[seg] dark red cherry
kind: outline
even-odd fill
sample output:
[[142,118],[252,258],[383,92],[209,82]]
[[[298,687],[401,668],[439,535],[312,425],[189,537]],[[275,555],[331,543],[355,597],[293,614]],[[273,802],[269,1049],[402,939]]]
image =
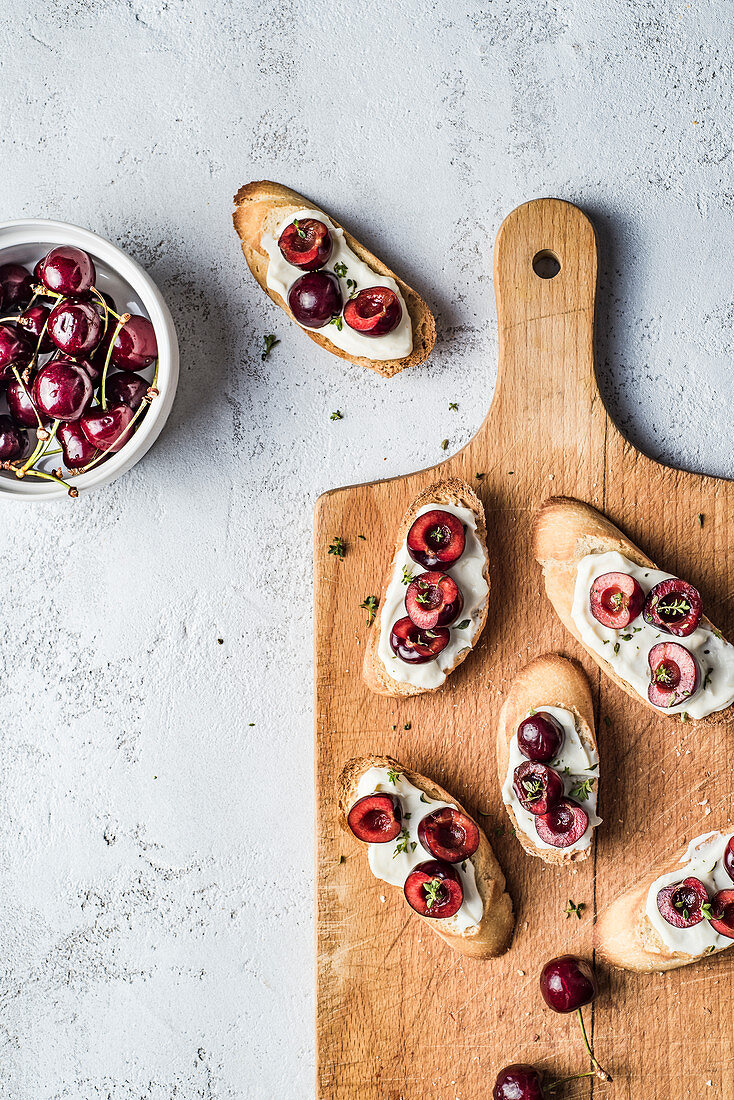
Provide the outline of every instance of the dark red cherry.
[[15,423],[21,427],[38,427],[39,417],[44,424],[48,424],[48,418],[36,413],[31,394],[31,385],[13,378],[8,384],[6,394],[9,412]]
[[425,631],[416,626],[408,616],[396,621],[392,627],[390,637],[390,644],[393,651],[398,657],[407,662],[419,664],[435,660],[448,643],[450,638],[450,631],[446,628],[437,627],[431,630]]
[[686,701],[697,691],[700,680],[700,670],[696,659],[691,652],[680,644],[671,642],[654,645],[648,655],[651,680],[648,690],[649,701],[656,707],[667,709]]
[[[33,344],[34,350],[37,346],[40,354],[45,354],[54,350],[54,344],[44,327],[50,315],[51,311],[48,306],[37,304],[25,310],[18,318],[18,324]],[[40,346],[38,343],[40,338]]]
[[546,814],[563,797],[564,789],[563,782],[556,771],[544,764],[532,761],[528,761],[515,768],[513,775],[513,789],[524,809],[534,815]]
[[91,258],[84,250],[71,246],[60,246],[51,250],[38,265],[38,273],[41,281],[48,289],[64,295],[79,296],[87,293],[94,284],[96,276],[95,266]]
[[420,863],[412,870],[406,879],[404,886],[404,892],[406,899],[413,909],[423,916],[440,919],[452,916],[460,909],[463,902],[463,889],[459,874],[453,866],[443,861],[431,860]]
[[48,321],[47,332],[54,344],[67,355],[84,355],[90,353],[97,345],[102,335],[103,327],[99,313],[91,302],[63,300],[53,308]]
[[389,288],[381,286],[362,289],[358,294],[347,302],[344,308],[344,321],[349,327],[365,336],[379,337],[392,331],[399,325],[402,315],[402,308],[395,292]]
[[465,546],[465,529],[458,517],[447,511],[435,509],[421,515],[413,523],[407,535],[407,549],[412,559],[428,570],[432,570],[439,566],[445,570],[451,567],[463,554]]
[[546,1100],[546,1095],[542,1087],[541,1075],[533,1066],[526,1064],[513,1064],[502,1069],[498,1075],[493,1090],[493,1100]]
[[436,626],[448,626],[457,619],[463,608],[463,596],[456,582],[447,574],[439,572],[425,572],[413,580],[406,590],[405,605],[409,617],[414,624],[422,629],[432,629]]
[[134,411],[138,409],[149,387],[149,383],[132,372],[122,371],[107,377],[105,391],[108,404],[115,404],[122,403],[127,405]]
[[35,378],[32,393],[33,402],[42,414],[52,419],[67,421],[79,419],[92,400],[92,384],[87,374],[77,363],[67,359],[58,359],[47,364],[39,370]]
[[99,406],[93,407],[81,417],[81,427],[84,434],[89,441],[100,450],[113,453],[119,451],[131,437],[133,430],[126,430],[131,422],[134,414],[132,409],[124,404],[119,404],[104,410]]
[[564,729],[560,722],[550,713],[543,711],[538,711],[524,719],[519,725],[517,733],[517,741],[520,752],[531,761],[546,763],[558,756],[565,739]]
[[725,849],[723,857],[723,864],[730,879],[734,882],[734,835],[729,840]]
[[402,828],[402,809],[399,797],[384,793],[374,793],[359,799],[352,807],[348,815],[348,824],[355,837],[366,843],[387,843],[397,838]]
[[0,324],[0,375],[12,378],[12,367],[22,370],[31,361],[33,350],[29,341],[23,333],[14,326],[6,324]]
[[68,469],[79,469],[89,464],[98,454],[97,450],[87,439],[82,430],[79,422],[70,422],[59,425],[56,436],[61,446],[64,462]]
[[570,1013],[592,1002],[596,995],[597,990],[592,968],[587,961],[571,955],[562,955],[551,960],[543,967],[540,977],[541,993],[548,1007],[559,1013]]
[[536,817],[535,824],[538,835],[543,842],[558,848],[566,848],[576,843],[585,834],[589,821],[588,816],[585,810],[572,799],[562,798],[558,803],[551,807],[549,811],[543,815]]
[[474,854],[479,846],[479,831],[477,825],[466,815],[454,808],[442,807],[424,816],[418,825],[418,837],[422,846],[436,858],[451,863],[460,863]]
[[712,916],[710,920],[711,925],[717,933],[728,938],[734,939],[734,890],[728,889],[716,892],[711,901],[711,908]]
[[343,300],[339,280],[334,274],[324,271],[306,273],[295,281],[291,287],[288,296],[288,303],[295,319],[299,324],[312,328],[322,328],[341,312]]
[[0,461],[10,461],[21,458],[24,454],[28,445],[27,433],[21,428],[8,415],[0,415]]
[[303,270],[311,271],[321,267],[328,261],[333,247],[331,235],[326,225],[321,221],[314,219],[296,219],[282,231],[278,242],[281,253],[288,263]]
[[592,584],[590,591],[590,609],[593,617],[603,625],[615,629],[624,629],[641,613],[645,600],[643,589],[634,577],[622,572],[610,572],[597,577]]
[[31,298],[33,294],[33,278],[26,268],[18,264],[10,263],[0,266],[0,289],[2,293],[2,301],[5,308],[10,308],[24,306]]
[[651,589],[645,601],[643,617],[646,622],[657,629],[681,637],[686,637],[693,633],[699,624],[702,613],[702,600],[699,592],[691,585],[677,578],[672,578],[660,582]]
[[[119,332],[112,349],[112,361],[118,368],[131,371],[140,371],[151,365],[158,356],[157,342],[153,325],[148,318],[138,315],[132,315]],[[109,325],[113,333],[116,328],[111,318]]]
[[672,884],[660,890],[656,899],[658,910],[666,922],[677,928],[689,928],[698,924],[705,918],[701,908],[709,902],[709,896],[705,885],[696,877],[688,877],[681,882]]

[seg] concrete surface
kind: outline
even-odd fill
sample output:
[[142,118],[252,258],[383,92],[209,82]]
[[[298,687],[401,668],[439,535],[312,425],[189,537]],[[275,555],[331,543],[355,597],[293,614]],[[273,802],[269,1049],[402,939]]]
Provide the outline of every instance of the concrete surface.
[[[0,727],[0,1096],[14,1100],[309,1098],[313,1083],[310,529],[313,500],[326,487],[416,469],[469,440],[484,414],[494,385],[496,346],[490,251],[501,218],[522,200],[550,193],[580,203],[597,222],[603,251],[599,360],[603,393],[620,427],[648,453],[688,468],[734,477],[731,423],[732,301],[731,9],[725,1],[455,0],[450,3],[228,0],[3,0],[1,26],[2,218],[42,215],[76,221],[118,242],[147,267],[168,297],[181,339],[182,383],[169,427],[148,457],[118,483],[86,499],[34,508],[0,504],[3,706]],[[435,307],[442,337],[430,364],[387,382],[326,356],[287,323],[250,280],[230,225],[230,198],[240,183],[263,176],[283,180],[333,211],[418,287]],[[263,334],[281,339],[266,363],[259,359]]]

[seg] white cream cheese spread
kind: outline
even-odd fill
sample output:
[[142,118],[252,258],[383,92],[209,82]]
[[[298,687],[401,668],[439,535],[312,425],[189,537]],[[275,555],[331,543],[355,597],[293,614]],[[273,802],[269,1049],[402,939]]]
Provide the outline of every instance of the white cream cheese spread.
[[317,331],[337,347],[351,355],[380,361],[405,358],[411,354],[413,347],[412,322],[406,305],[395,279],[377,274],[351,250],[345,241],[343,229],[335,227],[330,219],[319,210],[303,209],[292,214],[279,225],[276,236],[264,232],[260,243],[270,258],[265,281],[268,289],[274,290],[287,302],[290,289],[294,282],[306,272],[289,263],[281,253],[278,243],[279,238],[284,229],[295,220],[315,219],[326,225],[330,232],[333,244],[332,252],[323,270],[338,276],[344,304],[353,292],[376,286],[388,287],[398,296],[402,311],[400,322],[393,331],[378,337],[367,336],[349,327],[343,320],[340,328],[331,323],[315,330],[301,325],[308,331]]
[[693,839],[676,869],[661,876],[653,882],[648,891],[646,906],[646,915],[663,942],[670,951],[694,955],[723,950],[734,945],[734,940],[717,933],[706,918],[690,928],[677,928],[666,921],[658,909],[657,900],[658,893],[665,887],[682,882],[686,877],[695,877],[703,883],[711,897],[720,890],[734,889],[734,885],[723,864],[722,857],[732,833],[711,832]]
[[[406,616],[405,598],[408,582],[425,570],[410,557],[405,540],[394,557],[393,572],[381,609],[380,632],[378,655],[392,679],[425,688],[436,688],[445,682],[448,669],[452,668],[460,654],[470,648],[481,622],[489,591],[486,579],[487,555],[476,529],[476,517],[470,509],[449,505],[431,503],[420,509],[418,516],[435,509],[446,511],[459,518],[465,528],[465,548],[461,556],[447,571],[461,589],[464,603],[457,625],[450,626],[450,640],[434,661],[412,664],[395,655],[390,645],[391,628],[398,619]],[[458,629],[458,624],[468,623],[463,629]]]
[[[590,846],[593,829],[603,821],[596,813],[599,757],[593,748],[582,741],[576,726],[576,719],[572,712],[555,706],[539,705],[533,710],[546,712],[558,720],[564,731],[564,741],[559,756],[548,763],[560,776],[564,785],[564,796],[572,799],[582,806],[589,818],[589,825],[581,838],[563,851],[583,850]],[[510,743],[508,771],[502,787],[502,796],[504,804],[511,807],[519,828],[541,849],[558,849],[542,840],[535,827],[535,816],[522,806],[513,788],[513,777],[515,769],[529,759],[520,752],[516,731]]]
[[[371,870],[376,877],[402,889],[409,874],[419,863],[436,858],[421,845],[418,835],[418,826],[423,817],[443,807],[457,808],[455,804],[431,799],[408,781],[402,773],[394,777],[396,781],[391,783],[389,769],[374,767],[367,770],[360,778],[357,790],[357,799],[376,792],[397,795],[400,799],[402,807],[403,832],[395,841],[368,845],[368,859]],[[454,933],[461,933],[473,930],[480,924],[483,914],[483,903],[476,885],[473,863],[470,858],[454,866],[460,876],[464,894],[462,905],[452,917],[436,918],[443,928]]]
[[730,706],[734,700],[734,647],[712,628],[702,623],[688,637],[677,637],[661,631],[645,622],[641,613],[626,629],[618,630],[603,625],[592,616],[589,596],[592,583],[597,577],[610,572],[628,573],[637,580],[646,595],[656,584],[673,576],[665,572],[636,565],[617,551],[588,555],[579,560],[571,615],[584,643],[612,666],[616,673],[624,680],[647,702],[650,675],[647,657],[652,647],[661,642],[675,642],[690,651],[697,660],[700,671],[700,685],[692,697],[677,705],[657,710],[667,714],[686,713],[689,717],[697,719]]

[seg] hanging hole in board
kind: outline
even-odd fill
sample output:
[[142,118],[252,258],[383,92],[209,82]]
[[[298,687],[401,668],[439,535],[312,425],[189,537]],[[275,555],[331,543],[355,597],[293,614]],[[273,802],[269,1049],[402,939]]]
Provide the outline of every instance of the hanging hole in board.
[[533,257],[532,264],[533,269],[537,276],[543,279],[552,279],[560,272],[561,266],[559,259],[552,251],[545,249],[540,251]]

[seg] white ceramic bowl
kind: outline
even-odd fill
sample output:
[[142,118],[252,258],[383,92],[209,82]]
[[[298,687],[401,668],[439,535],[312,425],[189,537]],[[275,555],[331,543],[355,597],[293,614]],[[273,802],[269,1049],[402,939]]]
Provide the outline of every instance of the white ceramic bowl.
[[[178,381],[179,367],[178,343],[170,312],[158,288],[143,268],[116,246],[88,230],[64,222],[29,219],[0,223],[0,264],[13,262],[23,264],[32,272],[35,265],[52,247],[63,244],[80,247],[92,255],[96,268],[98,289],[111,293],[120,311],[147,314],[155,329],[159,355],[157,385],[159,396],[154,399],[136,431],[122,449],[92,470],[69,480],[81,494],[107,484],[132,467],[150,448],[162,430],[172,407]],[[33,501],[53,500],[67,497],[67,490],[58,484],[28,476],[20,480],[11,472],[0,470],[0,498]],[[0,394],[0,411],[6,411],[6,403]],[[142,373],[143,377],[152,378],[152,368]]]

